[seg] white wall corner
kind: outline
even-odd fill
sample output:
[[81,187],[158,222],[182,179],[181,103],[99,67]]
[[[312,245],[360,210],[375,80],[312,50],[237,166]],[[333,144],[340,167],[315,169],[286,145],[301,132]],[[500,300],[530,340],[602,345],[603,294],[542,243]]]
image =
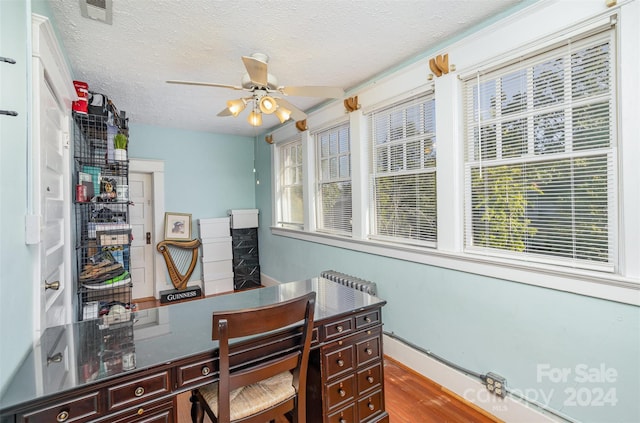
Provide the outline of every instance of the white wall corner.
[[261,272],[260,276],[261,280],[261,284],[264,286],[274,286],[280,284],[280,282]]

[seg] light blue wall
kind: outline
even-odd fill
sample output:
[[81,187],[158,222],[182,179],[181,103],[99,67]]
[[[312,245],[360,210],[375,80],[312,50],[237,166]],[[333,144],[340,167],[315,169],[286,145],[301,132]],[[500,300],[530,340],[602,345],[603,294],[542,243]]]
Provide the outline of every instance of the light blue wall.
[[[130,128],[129,157],[133,158],[162,160],[165,164],[165,211],[192,214],[192,237],[198,237],[198,218],[226,217],[228,209],[238,209],[255,208],[254,174],[253,170],[254,158],[254,147],[253,138],[150,126],[131,123]],[[198,261],[191,280],[200,280],[201,266]],[[166,275],[165,280],[170,280]]]
[[227,216],[227,209],[255,208],[254,175],[253,169],[254,149],[253,138],[150,126],[130,123],[129,157],[134,158],[163,160],[165,164],[165,211],[193,214],[193,235],[197,237],[197,219]]
[[33,269],[33,249],[25,245],[24,224],[27,207],[26,187],[27,183],[27,120],[29,104],[27,100],[27,73],[30,54],[27,49],[28,32],[30,19],[29,4],[21,0],[1,0],[0,5],[0,55],[14,59],[17,63],[13,65],[4,63],[0,64],[0,108],[14,110],[20,114],[16,117],[0,116],[0,392],[4,388],[8,379],[13,373],[32,341],[33,323],[32,307],[34,294],[32,285]]

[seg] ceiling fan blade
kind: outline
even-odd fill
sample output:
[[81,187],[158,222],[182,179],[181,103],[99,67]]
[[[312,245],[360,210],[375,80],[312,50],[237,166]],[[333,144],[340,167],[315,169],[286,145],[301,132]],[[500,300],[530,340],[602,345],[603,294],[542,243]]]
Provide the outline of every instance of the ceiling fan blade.
[[277,98],[276,100],[278,104],[282,106],[291,111],[291,117],[294,121],[298,121],[303,120],[307,118],[307,115],[301,110],[286,100],[281,98]]
[[285,95],[292,96],[316,97],[327,98],[340,98],[344,97],[344,90],[338,87],[318,86],[292,86],[288,87],[279,87],[279,91]]
[[246,69],[252,82],[258,86],[262,87],[266,87],[268,83],[267,63],[250,56],[241,56]]
[[217,116],[222,117],[231,116],[233,115],[229,109],[228,107],[218,113]]
[[227,88],[237,90],[243,90],[243,87],[231,85],[214,83],[202,82],[189,81],[175,80],[168,80],[165,82],[172,84],[192,85],[199,86],[207,86],[214,87]]

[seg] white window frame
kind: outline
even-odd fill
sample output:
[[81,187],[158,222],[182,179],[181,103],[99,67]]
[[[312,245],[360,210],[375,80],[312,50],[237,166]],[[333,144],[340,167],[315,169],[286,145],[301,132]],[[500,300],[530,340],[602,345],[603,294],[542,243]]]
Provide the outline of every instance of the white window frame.
[[[300,186],[303,192],[303,197],[305,189],[302,172],[304,171],[305,165],[305,161],[303,157],[301,163],[294,166],[290,166],[282,162],[282,155],[284,149],[298,148],[303,149],[303,144],[302,139],[298,136],[277,145],[274,155],[275,183],[274,185],[277,190],[275,209],[276,225],[284,228],[297,229],[303,229],[304,225],[304,218],[302,222],[285,221],[284,212],[285,204],[289,207],[288,202],[284,197],[284,188],[289,188],[295,185]],[[286,185],[286,179],[284,175],[286,170],[285,167],[291,168],[292,167],[301,167],[301,172],[299,182],[295,184]],[[304,207],[304,199],[303,201],[303,209]],[[301,151],[301,156],[304,154]]]
[[[437,165],[431,166],[425,166],[425,160],[423,148],[427,147],[423,144],[420,153],[419,168],[409,169],[407,148],[409,144],[416,141],[421,142],[427,139],[433,139],[432,149],[436,151],[436,133],[427,131],[408,136],[405,134],[406,126],[402,126],[403,134],[399,139],[380,144],[377,143],[375,129],[371,127],[378,114],[386,118],[391,113],[401,112],[403,116],[407,109],[416,106],[420,107],[420,114],[424,114],[423,104],[436,103],[432,88],[413,97],[404,98],[400,101],[389,106],[378,107],[367,114],[369,125],[367,140],[367,145],[371,152],[369,189],[370,189],[369,205],[370,209],[371,223],[369,239],[385,241],[392,243],[415,245],[434,248],[437,243],[437,229],[434,229],[434,240],[421,240],[405,236],[392,236],[380,234],[380,230],[377,226],[378,221],[377,214],[376,182],[377,178],[394,177],[404,177],[419,174],[432,174],[437,175]],[[387,150],[387,169],[380,171],[376,168],[378,164],[376,154],[376,148]],[[402,148],[402,165],[400,170],[395,171],[391,169],[393,158],[393,148]],[[435,218],[437,226],[437,210],[435,210]],[[435,194],[437,206],[437,187]],[[435,120],[432,126],[436,126]]]
[[[351,113],[352,169],[354,205],[353,237],[349,239],[317,232],[311,224],[301,231],[272,227],[272,234],[412,262],[513,282],[527,284],[640,306],[640,242],[640,218],[640,196],[637,187],[640,146],[637,139],[640,128],[639,112],[640,84],[637,77],[637,64],[640,60],[640,2],[626,2],[609,8],[593,3],[577,9],[569,2],[539,2],[447,46],[446,51],[430,52],[429,57],[446,52],[458,70],[432,80],[436,94],[436,122],[438,145],[438,240],[437,249],[395,244],[368,238],[368,161],[370,157],[366,146],[367,122],[363,115],[373,105],[388,104],[421,92],[426,84],[426,77],[430,72],[427,58],[420,58],[348,95],[357,95],[363,109]],[[618,139],[619,190],[618,240],[619,252],[618,268],[612,273],[541,263],[528,263],[506,257],[492,257],[464,252],[464,171],[462,78],[477,71],[515,60],[519,57],[560,43],[564,40],[616,21]],[[341,103],[331,103],[309,113],[307,124],[312,128],[345,114]],[[313,210],[313,199],[311,194],[304,204]],[[286,124],[281,134],[291,133]],[[314,166],[312,155],[308,158]],[[453,140],[447,144],[441,140]]]
[[[469,253],[531,261],[609,272],[613,272],[617,261],[617,211],[619,202],[617,198],[617,138],[615,128],[616,122],[615,51],[614,31],[608,27],[594,33],[590,33],[562,45],[536,52],[514,63],[499,65],[486,76],[480,73],[465,80],[465,123],[466,127],[464,143],[466,152],[465,167],[465,251]],[[471,175],[473,170],[483,173],[501,166],[528,165],[544,162],[550,163],[592,157],[596,155],[606,157],[609,169],[607,173],[607,217],[609,261],[588,260],[541,253],[518,252],[505,248],[494,248],[478,245],[473,236]],[[610,92],[587,98],[589,105],[595,100],[602,104],[606,99],[610,107],[610,145],[606,147],[572,150],[573,135],[572,130],[573,119],[571,115],[576,103],[584,104],[584,99],[573,100],[567,83],[572,52],[580,51],[588,46],[604,43],[609,44]],[[563,101],[546,108],[534,107],[533,84],[527,84],[527,103],[520,112],[513,114],[501,114],[501,101],[496,102],[495,115],[485,121],[473,118],[483,114],[471,100],[479,95],[475,90],[479,84],[492,83],[516,72],[523,72],[528,82],[532,81],[531,67],[558,58],[563,60]],[[533,131],[535,119],[550,110],[562,113],[564,137],[561,151],[550,154],[539,154],[535,152]],[[527,144],[524,155],[502,156],[503,144],[501,127],[505,123],[512,122],[516,119],[525,122]],[[476,149],[474,133],[478,133],[478,125],[495,125],[495,139],[484,140],[495,143],[495,156],[482,157],[482,135],[477,141],[480,147]],[[499,98],[500,85],[496,82],[494,98]]]
[[[322,221],[324,218],[322,186],[326,184],[347,182],[352,185],[351,156],[351,147],[350,126],[348,121],[324,128],[312,134],[315,146],[315,155],[316,173],[315,171],[316,202],[315,206],[316,212],[316,231],[336,235],[351,236],[352,230],[348,230],[343,228],[335,228],[325,227]],[[348,140],[349,146],[347,152],[339,152],[339,145],[336,146],[338,150],[333,154],[329,152],[328,160],[336,159],[336,163],[338,175],[334,177],[329,176],[325,179],[323,176],[321,137],[326,134],[331,133],[337,130],[339,131],[346,127],[349,139]],[[347,157],[348,163],[349,173],[348,177],[343,177],[339,175],[340,169],[340,159]],[[352,215],[348,218],[352,222],[353,210],[353,205],[350,209]]]

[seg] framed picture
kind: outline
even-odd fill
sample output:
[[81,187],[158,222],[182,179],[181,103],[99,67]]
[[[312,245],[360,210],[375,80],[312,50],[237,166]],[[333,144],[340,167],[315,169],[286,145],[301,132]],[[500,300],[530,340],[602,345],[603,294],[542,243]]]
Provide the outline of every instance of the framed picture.
[[165,240],[191,240],[191,234],[192,230],[191,227],[191,214],[167,212],[165,214]]

